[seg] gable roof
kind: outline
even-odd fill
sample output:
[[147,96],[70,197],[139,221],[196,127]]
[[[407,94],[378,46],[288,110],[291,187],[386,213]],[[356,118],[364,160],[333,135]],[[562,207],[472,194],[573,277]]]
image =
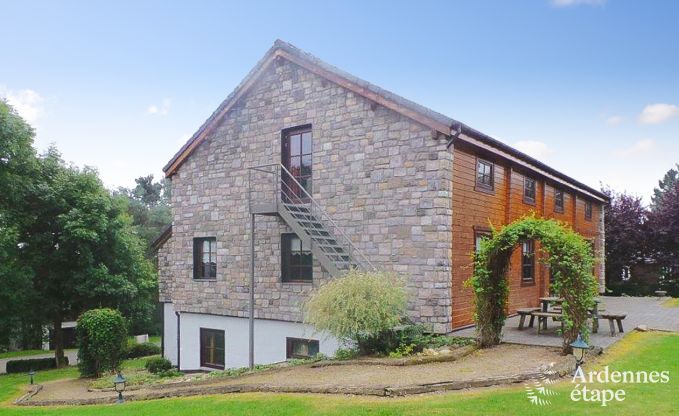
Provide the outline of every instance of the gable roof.
[[163,169],[167,177],[172,176],[182,164],[209,135],[238,100],[246,94],[262,73],[278,58],[283,58],[355,93],[377,103],[455,140],[462,140],[477,147],[484,148],[504,158],[533,170],[549,179],[603,202],[608,202],[608,197],[599,191],[584,184],[507,145],[460,122],[370,83],[322,61],[316,57],[284,41],[276,40],[273,45],[233,91],[170,160]]

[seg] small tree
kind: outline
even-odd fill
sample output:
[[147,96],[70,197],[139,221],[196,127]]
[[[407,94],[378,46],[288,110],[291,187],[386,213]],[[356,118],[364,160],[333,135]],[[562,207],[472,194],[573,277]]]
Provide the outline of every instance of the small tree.
[[403,281],[390,274],[375,272],[363,272],[352,270],[342,277],[328,282],[312,295],[305,306],[305,321],[320,330],[325,330],[340,340],[356,342],[361,350],[365,352],[365,344],[372,338],[379,336],[383,333],[404,322],[406,316],[407,298]]
[[99,377],[106,371],[119,370],[121,362],[126,351],[127,335],[127,327],[125,319],[117,310],[104,308],[90,310],[82,314],[78,320],[76,329],[79,349],[78,353],[79,361],[79,369],[81,376],[92,376]]

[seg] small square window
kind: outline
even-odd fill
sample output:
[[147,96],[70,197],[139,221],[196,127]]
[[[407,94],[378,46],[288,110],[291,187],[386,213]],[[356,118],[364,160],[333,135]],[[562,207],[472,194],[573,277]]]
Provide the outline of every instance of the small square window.
[[194,269],[193,278],[196,279],[216,279],[217,258],[216,237],[202,237],[193,239],[193,271]]
[[488,190],[492,191],[494,188],[494,167],[493,163],[481,159],[477,159],[476,180],[476,187],[484,190]]
[[319,354],[319,340],[293,338],[286,338],[286,359],[297,359],[312,358]]
[[589,221],[593,220],[592,219],[592,205],[591,201],[585,201],[585,219]]
[[536,180],[528,177],[524,177],[524,203],[535,204],[536,200]]
[[563,190],[559,189],[555,189],[554,198],[554,208],[555,212],[562,213],[564,212],[564,194]]

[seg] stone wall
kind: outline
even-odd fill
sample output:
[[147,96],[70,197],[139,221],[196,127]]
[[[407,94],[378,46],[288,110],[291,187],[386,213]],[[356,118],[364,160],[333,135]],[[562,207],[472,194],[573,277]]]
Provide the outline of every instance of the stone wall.
[[[280,162],[282,129],[311,123],[313,135],[313,195],[358,247],[379,268],[401,274],[408,282],[410,316],[440,332],[451,329],[452,154],[446,150],[446,139],[437,137],[429,129],[279,58],[227,115],[206,141],[189,157],[172,178],[173,234],[159,253],[161,301],[172,301],[178,311],[247,317],[250,239],[248,204],[248,167]],[[313,284],[282,283],[280,277],[280,234],[291,230],[277,217],[257,216],[256,235],[256,318],[301,321],[300,303],[311,289],[326,281],[330,277],[316,263]],[[213,281],[192,280],[192,238],[202,236],[217,236],[217,278]],[[263,175],[257,175],[253,184],[257,198],[267,198],[271,183]]]

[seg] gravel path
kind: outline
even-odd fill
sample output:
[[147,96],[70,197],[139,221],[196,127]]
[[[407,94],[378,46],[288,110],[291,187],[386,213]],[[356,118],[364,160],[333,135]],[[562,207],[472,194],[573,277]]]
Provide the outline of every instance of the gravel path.
[[[165,386],[161,390],[166,393],[165,397],[190,393],[195,395],[209,393],[209,389],[219,386],[254,385],[262,385],[286,388],[303,387],[350,387],[371,388],[396,387],[467,380],[490,377],[510,376],[538,371],[540,367],[553,363],[558,364],[572,358],[560,355],[559,349],[532,346],[504,344],[499,346],[477,351],[456,361],[406,366],[356,365],[329,366],[314,368],[307,366],[298,366],[263,372],[235,378],[216,379],[212,382],[174,387]],[[45,383],[42,390],[29,401],[60,401],[111,398],[115,396],[115,392],[87,392],[87,380],[69,379]],[[144,388],[125,392],[126,397],[151,394],[159,389]]]

